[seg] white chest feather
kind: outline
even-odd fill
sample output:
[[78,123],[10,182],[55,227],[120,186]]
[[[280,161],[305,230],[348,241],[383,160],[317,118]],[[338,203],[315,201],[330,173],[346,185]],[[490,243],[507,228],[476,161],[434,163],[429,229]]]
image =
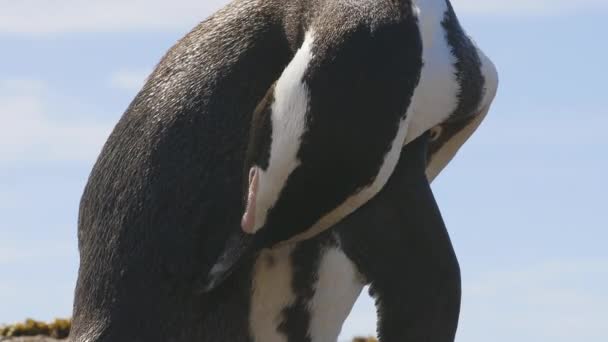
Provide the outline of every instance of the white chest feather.
[[276,202],[289,176],[300,163],[297,154],[301,144],[301,138],[305,129],[306,116],[310,100],[308,88],[303,81],[304,75],[313,56],[312,51],[314,40],[314,32],[307,33],[303,44],[276,83],[274,96],[275,100],[272,106],[272,139],[269,166],[267,170],[260,172],[260,192],[257,196],[255,231],[259,230],[266,222],[268,211]]
[[287,342],[287,337],[282,333],[278,331],[278,327],[284,319],[283,314],[284,309],[292,304],[296,299],[292,289],[293,268],[291,263],[290,254],[293,248],[291,244],[270,250],[263,251],[257,260],[254,271],[250,318],[250,326],[253,342]]
[[445,0],[415,0],[414,4],[419,16],[419,22],[423,43],[423,66],[419,84],[414,93],[412,100],[408,130],[406,143],[412,141],[427,130],[444,121],[458,107],[458,95],[460,91],[460,86],[456,78],[456,72],[454,64],[456,60],[452,52],[442,23],[448,10]]
[[318,273],[318,279],[315,288],[315,294],[310,305],[311,319],[309,330],[311,341],[318,342],[335,342],[340,334],[341,328],[363,288],[364,283],[357,271],[355,266],[339,248],[331,248],[324,252]]
[[[296,314],[297,318],[309,316],[310,322],[299,322],[308,325],[307,333],[310,338],[311,342],[335,342],[340,334],[341,328],[363,288],[364,283],[355,266],[338,247],[333,247],[320,251],[318,266],[315,270],[315,274],[310,274],[310,280],[314,285],[314,293],[312,297],[306,299],[305,304],[296,310],[307,310],[305,315]],[[254,272],[250,318],[250,324],[251,334],[254,342],[288,342],[287,335],[279,328],[291,318],[286,313],[286,308],[293,306],[297,299],[293,289],[297,269],[307,269],[310,265],[299,265],[294,269],[290,255],[297,245],[290,244],[264,251],[257,259]]]

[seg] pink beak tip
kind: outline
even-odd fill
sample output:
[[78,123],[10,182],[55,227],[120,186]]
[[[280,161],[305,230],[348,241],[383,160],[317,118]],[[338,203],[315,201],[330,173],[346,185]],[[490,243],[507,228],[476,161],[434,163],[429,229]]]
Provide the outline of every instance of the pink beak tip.
[[257,188],[258,188],[259,176],[258,167],[252,167],[249,174],[249,186],[247,202],[246,208],[242,218],[241,225],[243,231],[248,234],[255,234],[255,219]]

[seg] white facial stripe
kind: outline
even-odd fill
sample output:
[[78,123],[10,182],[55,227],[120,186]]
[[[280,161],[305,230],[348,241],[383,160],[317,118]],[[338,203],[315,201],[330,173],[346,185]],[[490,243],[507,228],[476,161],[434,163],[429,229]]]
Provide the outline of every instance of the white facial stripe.
[[272,131],[272,138],[269,165],[267,170],[260,172],[256,209],[256,222],[254,231],[258,230],[265,224],[268,211],[276,202],[289,176],[300,163],[297,157],[301,142],[301,138],[305,130],[306,116],[309,104],[309,91],[303,81],[304,75],[313,57],[312,50],[314,35],[312,31],[306,34],[305,39],[301,47],[276,83],[274,93],[274,102],[271,109]]
[[319,342],[335,342],[337,339],[343,324],[350,312],[356,300],[363,289],[364,283],[357,271],[355,266],[339,248],[331,248],[326,251],[322,258],[318,272],[318,280],[315,287],[315,293],[310,305],[311,317],[309,332],[312,341]]
[[419,18],[419,25],[423,42],[423,60],[424,64],[421,73],[420,82],[415,90],[411,105],[413,117],[409,126],[405,143],[409,143],[431,128],[444,121],[458,107],[458,95],[460,91],[460,86],[457,80],[454,64],[456,60],[447,39],[442,23],[448,8],[445,0],[414,0],[414,6],[418,8]]
[[254,271],[250,318],[250,326],[252,337],[254,342],[287,342],[287,337],[277,329],[284,318],[283,313],[283,309],[293,304],[296,298],[292,288],[293,267],[292,269],[290,254],[293,250],[293,246],[283,246],[269,250],[264,250],[258,257],[255,266]]

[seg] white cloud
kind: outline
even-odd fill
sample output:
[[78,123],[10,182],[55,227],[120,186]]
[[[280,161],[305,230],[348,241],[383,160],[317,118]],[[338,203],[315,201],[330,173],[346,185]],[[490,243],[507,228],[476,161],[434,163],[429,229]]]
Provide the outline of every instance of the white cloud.
[[140,90],[151,71],[147,70],[121,70],[110,74],[109,85],[114,88],[131,92],[135,92]]
[[[44,34],[66,32],[118,32],[138,30],[187,30],[227,3],[227,0],[87,0],[2,0],[2,11],[0,11],[0,33],[19,33]],[[459,13],[466,14],[499,15],[543,15],[601,8],[608,8],[608,1],[601,0],[452,0]]]
[[27,161],[93,161],[112,128],[112,124],[105,122],[98,122],[80,119],[83,115],[74,116],[70,119],[59,119],[59,115],[53,115],[47,107],[46,88],[43,82],[32,80],[5,80],[0,83],[0,114],[2,121],[0,128],[0,164]]

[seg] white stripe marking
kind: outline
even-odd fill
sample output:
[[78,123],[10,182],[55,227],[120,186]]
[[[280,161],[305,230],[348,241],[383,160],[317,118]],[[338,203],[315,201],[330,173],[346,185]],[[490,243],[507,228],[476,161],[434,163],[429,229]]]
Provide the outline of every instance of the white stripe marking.
[[287,342],[287,337],[282,333],[277,330],[280,324],[284,320],[283,313],[283,309],[293,304],[296,299],[292,289],[293,267],[292,267],[290,255],[293,249],[293,245],[288,245],[268,250],[264,250],[257,259],[254,269],[252,296],[251,302],[250,323],[251,334],[254,342]]
[[335,342],[339,336],[342,326],[352,309],[364,286],[364,281],[357,271],[355,266],[339,248],[331,248],[324,253],[318,272],[318,280],[316,284],[315,294],[310,304],[311,320],[309,330],[311,341],[318,342]]
[[258,231],[266,222],[268,210],[275,204],[290,175],[300,163],[296,153],[300,150],[301,138],[305,130],[306,116],[309,104],[309,91],[303,80],[304,75],[313,56],[312,51],[314,35],[311,30],[306,35],[301,47],[276,83],[274,94],[274,102],[272,106],[272,139],[268,169],[260,172],[256,208],[254,232]]

